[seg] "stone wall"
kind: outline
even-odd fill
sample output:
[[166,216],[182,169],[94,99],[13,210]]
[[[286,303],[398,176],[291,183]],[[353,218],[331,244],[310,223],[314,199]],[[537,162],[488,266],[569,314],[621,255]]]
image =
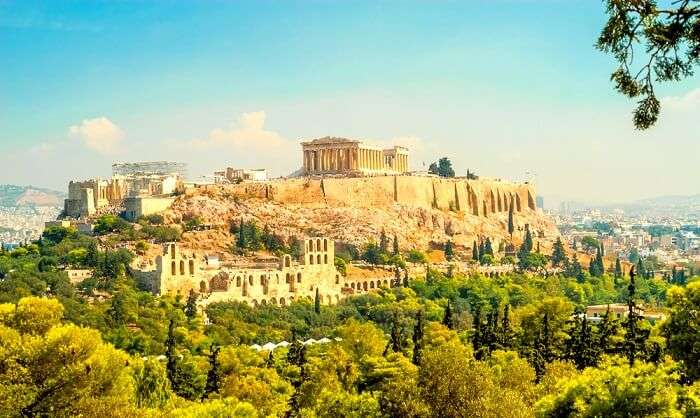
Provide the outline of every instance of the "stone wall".
[[507,213],[512,203],[516,212],[527,210],[536,210],[535,201],[535,188],[528,184],[519,184],[493,180],[482,180],[450,179],[422,176],[377,176],[373,177],[341,178],[308,178],[277,180],[258,184],[247,184],[205,187],[223,188],[233,197],[249,197],[267,199],[280,203],[315,206],[384,207],[397,203],[408,206],[446,210],[479,216],[487,216],[493,213]]

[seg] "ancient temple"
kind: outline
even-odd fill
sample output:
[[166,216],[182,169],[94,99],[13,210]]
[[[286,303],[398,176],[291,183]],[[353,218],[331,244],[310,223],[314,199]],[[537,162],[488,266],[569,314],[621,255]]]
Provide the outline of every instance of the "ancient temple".
[[387,149],[366,144],[358,140],[332,137],[325,137],[305,142],[302,142],[304,171],[306,175],[333,174],[388,175],[401,174],[409,171],[408,158],[408,148],[397,146]]

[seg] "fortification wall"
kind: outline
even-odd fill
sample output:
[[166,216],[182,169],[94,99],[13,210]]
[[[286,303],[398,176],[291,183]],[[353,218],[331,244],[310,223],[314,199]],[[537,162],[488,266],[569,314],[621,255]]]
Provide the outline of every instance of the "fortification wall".
[[453,211],[478,216],[508,212],[510,205],[514,205],[514,211],[536,210],[534,186],[527,184],[519,184],[493,180],[474,180],[411,176],[377,176],[375,177],[341,178],[311,178],[276,180],[264,183],[229,185],[205,186],[205,190],[210,187],[222,188],[233,197],[262,198],[285,204],[295,204],[307,206],[339,206],[368,208],[389,206],[397,203],[401,205]]

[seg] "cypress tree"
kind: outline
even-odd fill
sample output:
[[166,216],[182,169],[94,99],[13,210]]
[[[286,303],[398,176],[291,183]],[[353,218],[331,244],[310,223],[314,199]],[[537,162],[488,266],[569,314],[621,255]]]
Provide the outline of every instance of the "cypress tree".
[[401,274],[398,264],[394,269],[394,287],[400,287],[402,283],[401,280]]
[[476,261],[479,261],[480,259],[477,245],[476,241],[474,241],[472,249],[472,259]]
[[394,256],[398,256],[400,253],[399,245],[397,235],[395,234],[393,238],[393,254]]
[[218,356],[220,349],[217,345],[212,344],[210,350],[209,358],[209,362],[210,368],[207,375],[207,379],[203,399],[205,399],[209,394],[214,393],[218,393],[220,388],[220,365],[218,361]]
[[300,368],[300,373],[298,378],[293,378],[291,383],[294,388],[294,392],[289,399],[288,404],[289,407],[285,414],[285,418],[293,418],[300,417],[300,409],[301,393],[300,389],[304,382],[308,380],[308,377],[306,373],[306,350],[305,346],[295,339],[294,340],[290,347],[287,358],[289,364]]
[[320,308],[320,299],[318,287],[316,288],[314,306],[314,310],[317,315],[320,314],[321,309]]
[[512,202],[509,208],[508,219],[508,232],[512,241],[514,229],[514,221],[513,217],[514,213],[513,209],[513,205]]
[[403,345],[404,347],[403,338],[404,333],[403,328],[399,323],[398,314],[395,313],[393,317],[391,331],[390,336],[390,340],[392,351],[397,352],[403,352]]
[[409,282],[408,269],[406,269],[404,270],[403,287],[408,288],[409,286]]
[[538,240],[536,247],[536,253],[539,254],[540,254],[540,243]]
[[452,261],[454,254],[453,245],[450,239],[445,243],[444,248],[444,252],[445,256],[448,261]]
[[616,259],[615,265],[614,276],[616,278],[621,278],[623,274],[622,271],[621,262],[619,256]]
[[380,236],[380,243],[379,241],[380,249],[381,253],[386,254],[388,253],[388,239],[387,237],[384,229],[382,229]]
[[638,323],[641,318],[637,313],[637,309],[635,299],[636,293],[635,272],[633,267],[630,271],[630,282],[628,288],[628,313],[625,325],[625,336],[623,344],[623,349],[630,365],[633,365],[636,358],[641,354],[645,354],[645,350],[646,340],[649,334],[648,331],[638,329]]
[[618,324],[613,317],[608,306],[604,315],[597,328],[597,346],[603,353],[612,354],[616,351],[613,345],[612,337],[617,333]]
[[[641,257],[640,256],[637,262],[637,269],[636,274],[640,276],[641,277],[646,277],[646,272],[644,266],[643,261]],[[629,273],[632,274],[632,271]]]
[[500,333],[500,344],[503,349],[508,349],[512,348],[513,336],[513,330],[512,330],[509,318],[509,304],[505,304],[501,326]]
[[481,359],[482,355],[482,348],[483,342],[482,327],[481,310],[480,306],[476,306],[472,322],[472,335],[471,340],[474,353],[476,359]]
[[196,303],[198,296],[195,292],[191,289],[188,296],[184,310],[185,315],[190,319],[192,319],[196,316],[197,312],[197,307]]
[[443,319],[442,324],[449,328],[450,330],[454,329],[454,322],[452,310],[450,301],[448,299],[448,303],[445,310]]
[[236,245],[238,249],[242,250],[246,249],[248,245],[245,230],[245,224],[242,218],[241,217],[240,221],[237,240]]
[[412,338],[414,347],[412,361],[416,366],[420,366],[422,359],[423,336],[424,332],[423,313],[422,309],[417,312],[415,325]]
[[492,248],[492,243],[489,237],[487,237],[484,247],[484,254],[488,254],[492,256],[494,255],[493,246]]
[[91,241],[87,248],[85,259],[85,264],[90,267],[97,267],[99,264],[99,253],[98,248],[96,242]]

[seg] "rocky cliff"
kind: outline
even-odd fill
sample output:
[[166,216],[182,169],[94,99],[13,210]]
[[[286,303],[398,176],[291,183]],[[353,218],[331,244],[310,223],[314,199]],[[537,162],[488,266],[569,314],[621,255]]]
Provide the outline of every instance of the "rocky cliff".
[[199,246],[219,250],[232,242],[226,230],[231,220],[242,218],[255,220],[260,225],[266,225],[273,231],[283,236],[302,235],[325,235],[342,242],[360,245],[372,239],[376,240],[383,228],[389,236],[397,235],[403,247],[424,248],[450,240],[468,247],[480,237],[489,237],[497,244],[508,237],[507,229],[508,211],[511,204],[514,208],[515,242],[519,241],[525,224],[529,224],[535,235],[546,247],[559,233],[552,221],[535,208],[535,191],[532,185],[489,180],[444,179],[431,177],[401,176],[382,177],[303,179],[276,180],[271,182],[204,186],[189,190],[175,202],[172,208],[166,212],[166,220],[177,223],[185,216],[198,216],[206,223],[219,226],[210,231],[196,233],[184,238]]

